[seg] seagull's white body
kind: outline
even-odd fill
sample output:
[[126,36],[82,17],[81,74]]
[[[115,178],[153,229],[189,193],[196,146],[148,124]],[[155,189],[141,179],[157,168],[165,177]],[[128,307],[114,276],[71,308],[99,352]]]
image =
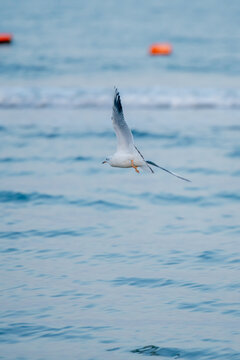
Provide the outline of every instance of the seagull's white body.
[[117,151],[111,156],[107,158],[103,163],[109,163],[111,167],[130,168],[134,168],[136,172],[140,173],[139,172],[138,168],[142,168],[142,169],[152,173],[154,172],[149,164],[157,167],[183,180],[190,181],[168,170],[157,165],[151,161],[145,161],[143,156],[134,144],[133,136],[131,131],[128,126],[124,118],[122,106],[120,96],[118,91],[115,87],[115,90],[113,104],[112,120],[117,139]]
[[117,152],[110,158],[109,163],[112,167],[115,167],[128,168],[132,167],[132,161],[134,165],[134,166],[139,167],[146,166],[146,165],[145,161],[141,158],[137,152],[133,151],[134,152],[130,153]]

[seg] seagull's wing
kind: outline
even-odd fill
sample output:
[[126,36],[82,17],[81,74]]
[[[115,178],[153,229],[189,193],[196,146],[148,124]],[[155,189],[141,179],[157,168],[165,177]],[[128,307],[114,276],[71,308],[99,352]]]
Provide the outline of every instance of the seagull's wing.
[[117,151],[133,151],[134,149],[133,137],[132,133],[127,124],[125,121],[121,102],[120,96],[118,91],[116,87],[115,90],[113,104],[112,118],[114,130],[116,134],[117,138]]
[[175,173],[168,170],[167,169],[160,166],[151,161],[146,161],[147,163],[151,165],[159,168],[164,171],[165,171],[170,174],[182,180],[189,182],[190,182],[192,181],[179,175]]

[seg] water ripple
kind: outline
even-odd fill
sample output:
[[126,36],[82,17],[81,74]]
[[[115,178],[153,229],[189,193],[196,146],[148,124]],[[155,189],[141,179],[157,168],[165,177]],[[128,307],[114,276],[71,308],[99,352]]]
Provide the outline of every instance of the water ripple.
[[[19,251],[17,248],[6,248],[8,249],[4,249],[0,250],[0,253],[11,253]],[[0,234],[0,239],[1,237],[1,232]]]
[[234,158],[239,158],[240,156],[240,149],[238,148],[234,150],[228,154],[229,157]]
[[27,138],[44,138],[49,140],[58,138],[69,139],[76,139],[85,138],[83,139],[90,138],[112,138],[113,136],[113,132],[111,131],[101,131],[103,132],[89,131],[85,132],[79,131],[71,132],[63,131],[65,132],[53,131],[49,132],[37,130],[37,131],[28,132],[23,134],[22,137]]
[[19,203],[26,202],[35,202],[39,203],[53,201],[55,202],[63,199],[63,196],[56,196],[45,194],[41,194],[36,192],[32,193],[26,193],[10,191],[1,191],[0,194],[0,202],[21,202]]
[[112,282],[114,285],[119,286],[125,285],[141,287],[147,287],[151,288],[167,286],[173,285],[175,283],[174,281],[169,279],[155,278],[138,278],[134,277],[126,278],[122,277],[114,280]]
[[168,205],[177,204],[195,204],[199,206],[207,206],[214,205],[214,201],[209,201],[209,196],[208,198],[203,196],[194,196],[178,195],[171,193],[154,194],[147,192],[148,193],[143,193],[139,195],[143,198],[148,200],[152,203],[157,203],[162,202],[165,204],[170,204]]
[[109,327],[103,326],[89,326],[77,327],[67,326],[56,328],[58,327],[51,327],[40,325],[36,325],[29,323],[12,323],[7,326],[0,328],[0,341],[4,343],[16,343],[22,341],[21,338],[50,338],[55,337],[59,340],[68,339],[92,339],[93,337],[92,333],[98,331],[103,331]]
[[28,157],[27,156],[23,158],[15,157],[6,157],[0,158],[0,163],[13,163],[30,162],[28,161],[37,162],[61,162],[59,163],[66,162],[73,162],[71,161],[82,162],[90,161],[94,158],[93,157],[87,156],[65,157],[66,158],[47,157],[38,157],[40,156]]
[[22,162],[26,161],[26,158],[19,158],[7,157],[3,157],[5,158],[0,158],[0,163],[7,163],[18,162]]
[[220,353],[209,349],[192,349],[186,350],[178,348],[166,347],[160,347],[153,345],[148,345],[143,347],[142,347],[131,350],[132,353],[139,354],[146,356],[156,356],[169,358],[173,359],[177,359],[182,358],[180,359],[202,360],[206,359],[207,360],[211,360],[222,359],[235,360],[239,359],[239,353],[235,352],[230,349],[223,349]]
[[159,278],[149,278],[125,277],[121,277],[110,281],[116,286],[134,286],[142,288],[142,287],[153,288],[163,287],[168,286],[172,286],[187,287],[192,289],[195,290],[204,292],[213,290],[216,286],[211,285],[211,286],[205,284],[175,280],[171,279]]
[[[90,227],[88,228],[82,228],[82,230],[81,231],[77,231],[65,229],[57,229],[49,231],[28,230],[26,231],[1,231],[0,234],[0,238],[10,239],[27,238],[39,237],[48,238],[63,236],[79,237],[85,235],[86,235],[87,232],[92,231],[95,229]],[[10,252],[8,248],[8,251],[4,250],[7,252]],[[16,250],[12,250],[10,251],[14,251]]]
[[71,160],[79,162],[88,161],[92,160],[92,157],[82,156],[78,156],[76,157],[71,159]]
[[169,140],[173,139],[177,139],[180,135],[179,132],[160,133],[156,133],[145,131],[141,131],[133,129],[132,132],[134,137],[143,138],[163,139]]
[[109,210],[130,209],[135,209],[136,207],[131,205],[108,201],[100,199],[96,200],[74,199],[69,199],[61,195],[53,195],[38,193],[37,192],[31,193],[26,193],[10,191],[0,191],[0,203],[33,203],[37,205],[48,204],[54,204],[52,205],[61,204],[65,204],[76,205],[84,207],[94,207],[97,209]]
[[221,192],[215,195],[215,196],[219,198],[229,200],[236,201],[240,201],[240,197],[239,193],[222,192]]
[[212,262],[223,262],[223,260],[227,257],[223,254],[222,254],[215,250],[216,251],[203,251],[198,257],[200,261]]

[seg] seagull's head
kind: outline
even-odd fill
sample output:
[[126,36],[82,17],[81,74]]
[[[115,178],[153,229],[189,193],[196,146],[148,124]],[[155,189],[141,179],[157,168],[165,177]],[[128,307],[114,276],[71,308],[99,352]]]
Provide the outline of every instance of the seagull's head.
[[110,162],[110,158],[108,156],[102,163],[102,164],[109,163]]

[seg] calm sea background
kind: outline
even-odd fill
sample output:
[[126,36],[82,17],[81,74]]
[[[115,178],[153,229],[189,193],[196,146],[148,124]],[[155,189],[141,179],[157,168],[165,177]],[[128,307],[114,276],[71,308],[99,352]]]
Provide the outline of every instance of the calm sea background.
[[[152,355],[160,359],[223,360],[240,359],[240,251],[239,247],[240,223],[240,2],[236,0],[170,1],[140,0],[104,1],[56,0],[48,1],[9,0],[1,3],[0,16],[0,32],[13,32],[13,44],[0,46],[0,337],[0,359],[37,360],[54,359],[120,360],[147,359]],[[116,141],[111,122],[111,107],[114,85],[119,86],[126,119],[133,131],[135,142],[145,157],[192,180],[188,184],[159,170],[154,175],[138,174],[132,169],[116,169],[100,163],[115,151]],[[174,48],[170,57],[151,58],[148,54],[148,45],[158,41],[169,41]]]

